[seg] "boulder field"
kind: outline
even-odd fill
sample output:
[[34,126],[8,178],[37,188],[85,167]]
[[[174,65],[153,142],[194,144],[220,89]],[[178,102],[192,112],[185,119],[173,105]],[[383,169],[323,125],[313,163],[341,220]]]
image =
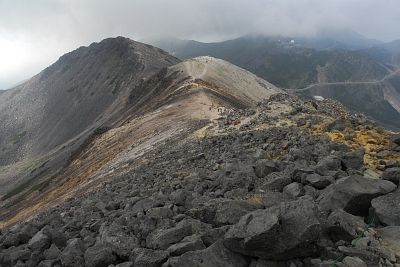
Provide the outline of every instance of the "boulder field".
[[129,171],[105,182],[90,192],[69,199],[61,205],[47,210],[30,220],[0,231],[0,266],[70,266],[199,267],[283,267],[324,266],[357,267],[372,266],[400,267],[400,190],[398,186],[400,175],[398,138],[377,127],[363,116],[350,114],[335,102],[327,100],[316,102],[305,101],[293,96],[279,94],[261,102],[253,109],[227,111],[213,124],[207,126],[202,135],[194,135],[191,139],[167,144],[145,155],[145,159]]

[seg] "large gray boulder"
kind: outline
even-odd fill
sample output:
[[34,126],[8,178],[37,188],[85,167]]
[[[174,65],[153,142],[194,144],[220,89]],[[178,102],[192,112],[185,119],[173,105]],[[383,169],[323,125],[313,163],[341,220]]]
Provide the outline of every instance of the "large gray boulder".
[[278,171],[278,167],[277,167],[275,162],[274,162],[270,160],[262,159],[257,161],[254,167],[254,171],[257,177],[262,178],[273,172],[274,172]]
[[103,244],[99,243],[98,243],[93,246],[88,248],[85,253],[84,256],[86,266],[91,267],[106,267],[115,262],[115,257],[112,252],[111,248]]
[[338,157],[334,155],[329,155],[329,156],[322,158],[317,164],[315,168],[315,170],[318,174],[323,175],[329,175],[331,171],[336,171],[341,170],[341,159]]
[[214,225],[218,226],[229,225],[234,224],[238,222],[242,216],[255,210],[260,207],[256,205],[250,203],[246,201],[238,200],[225,200],[227,201],[222,201],[216,204],[214,208],[215,210],[215,216],[213,222]]
[[193,236],[188,236],[183,239],[180,243],[170,246],[167,251],[168,251],[170,255],[174,256],[178,256],[183,254],[189,251],[201,250],[206,248],[200,236],[196,235],[191,235]]
[[342,165],[343,165],[345,169],[350,169],[359,170],[363,167],[364,161],[364,156],[365,152],[364,149],[358,149],[358,150],[350,152],[347,153],[342,156]]
[[385,170],[382,175],[382,179],[390,181],[398,185],[399,185],[400,177],[400,167],[393,167]]
[[129,256],[129,255],[133,249],[139,247],[139,241],[136,237],[131,234],[123,227],[121,225],[104,223],[100,228],[99,233],[99,238],[101,242],[111,248],[114,253],[120,256],[125,257]]
[[168,256],[168,252],[160,250],[154,250],[142,248],[137,248],[132,251],[130,258],[130,260],[134,263],[133,266],[136,267],[161,267],[163,263],[167,260]]
[[276,260],[286,260],[294,258],[311,256],[318,253],[317,245],[321,228],[319,220],[317,217],[317,206],[311,201],[307,199],[301,199],[296,201],[286,203],[263,210],[258,210],[246,215],[226,233],[224,242],[225,246],[234,251],[245,255],[267,259]]
[[232,251],[228,249],[223,245],[222,241],[218,241],[206,249],[202,250],[192,251],[186,253],[178,257],[174,257],[169,259],[162,267],[180,267],[184,266],[195,267],[247,267],[249,263],[245,257]]
[[174,227],[166,229],[157,229],[150,234],[146,239],[146,245],[148,248],[165,250],[173,244],[180,242],[184,237],[197,233],[202,233],[207,231],[210,227],[210,226],[201,222],[197,220],[189,219],[185,219],[180,222]]
[[338,180],[335,184],[330,186],[318,199],[319,206],[324,210],[329,211],[333,211],[337,209],[344,209],[345,211],[354,215],[367,215],[371,202],[371,200],[382,195],[390,193],[396,189],[396,185],[389,181],[377,179],[372,179],[357,175],[354,175]]
[[60,261],[61,259],[62,266],[73,267],[80,266],[84,266],[85,262],[84,257],[84,245],[81,239],[77,238],[74,238],[67,241],[67,245],[62,252],[60,256]]
[[388,227],[381,228],[377,230],[379,237],[380,235],[381,241],[381,245],[385,248],[393,252],[397,258],[400,258],[400,226],[386,226]]
[[50,246],[51,242],[51,237],[46,233],[45,229],[42,229],[42,230],[38,232],[30,239],[28,243],[28,247],[33,250],[40,251],[42,251],[46,249]]
[[371,210],[373,214],[377,217],[382,224],[389,226],[400,226],[400,190],[396,190],[398,191],[376,198],[371,201],[372,210]]
[[363,218],[350,214],[342,210],[336,210],[329,215],[327,222],[327,231],[331,239],[335,242],[341,240],[348,241],[348,242],[356,238],[361,232],[365,230],[366,226],[365,222],[364,222]]
[[265,181],[263,183],[260,187],[260,189],[269,191],[273,191],[282,192],[283,188],[291,183],[292,181],[290,176],[283,172],[274,172],[272,173],[271,173],[265,177]]

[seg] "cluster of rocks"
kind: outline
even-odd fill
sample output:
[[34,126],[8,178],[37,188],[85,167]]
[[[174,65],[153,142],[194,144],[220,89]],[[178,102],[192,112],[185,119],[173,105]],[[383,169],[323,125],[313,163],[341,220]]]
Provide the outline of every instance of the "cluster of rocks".
[[[39,215],[30,221],[19,224],[2,232],[0,238],[0,266],[100,266],[171,267],[184,266],[213,267],[228,266],[239,267],[288,266],[292,267],[311,266],[400,266],[400,167],[385,168],[381,179],[373,179],[364,175],[364,150],[352,150],[345,145],[332,142],[327,136],[312,135],[296,125],[284,127],[258,127],[268,119],[269,107],[265,102],[259,105],[257,112],[240,113],[238,117],[258,115],[249,125],[238,130],[227,129],[225,134],[207,137],[200,140],[183,141],[168,148],[159,149],[148,154],[145,163],[134,168],[129,174],[115,178],[94,191],[68,201]],[[316,111],[312,104],[293,97],[289,104],[309,123]],[[270,101],[288,103],[288,98],[279,96]]]

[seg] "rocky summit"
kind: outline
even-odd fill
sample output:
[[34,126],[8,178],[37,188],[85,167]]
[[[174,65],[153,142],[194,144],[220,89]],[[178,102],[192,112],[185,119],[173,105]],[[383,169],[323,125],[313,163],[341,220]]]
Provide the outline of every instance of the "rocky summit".
[[[44,266],[223,267],[292,267],[321,266],[360,267],[369,266],[400,267],[400,137],[381,128],[361,114],[353,114],[337,102],[329,99],[315,101],[288,94],[254,75],[224,61],[208,57],[202,57],[175,64],[174,59],[155,49],[135,44],[134,48],[153,53],[160,53],[168,66],[127,88],[121,85],[123,94],[115,96],[119,104],[113,116],[107,117],[107,128],[99,128],[86,139],[79,139],[84,145],[62,164],[61,171],[45,184],[31,184],[3,197],[8,206],[2,206],[8,213],[2,217],[4,223],[0,235],[0,266]],[[19,213],[12,212],[13,203],[19,203]],[[141,50],[133,50],[140,58]],[[65,179],[55,179],[62,174]]]

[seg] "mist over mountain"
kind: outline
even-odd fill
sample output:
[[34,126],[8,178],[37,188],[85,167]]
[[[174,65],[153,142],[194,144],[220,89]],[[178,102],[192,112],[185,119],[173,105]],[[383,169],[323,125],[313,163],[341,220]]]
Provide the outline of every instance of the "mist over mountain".
[[[397,42],[383,43],[366,38],[356,33],[350,31],[339,34],[324,32],[320,36],[331,36],[327,39],[316,38],[269,37],[254,35],[217,43],[205,43],[189,40],[182,40],[175,38],[169,38],[151,41],[153,44],[162,48],[176,56],[183,59],[196,56],[209,55],[227,60],[252,72],[280,87],[312,97],[316,95],[336,99],[344,103],[351,110],[368,114],[374,119],[393,129],[400,129],[399,118],[399,87],[394,77],[398,77]],[[319,88],[317,91],[312,88]]]
[[[259,54],[267,57],[248,57],[252,61],[274,60],[274,65],[289,67],[299,60],[309,73],[317,66],[306,60],[315,57],[325,64],[325,78],[330,80],[287,91],[230,62],[210,56],[202,56],[181,60],[156,47],[118,36],[79,48],[60,57],[58,61],[24,83],[0,94],[1,124],[0,201],[0,265],[5,266],[25,265],[30,266],[98,266],[121,264],[129,266],[203,266],[211,267],[228,266],[249,267],[269,262],[287,265],[293,261],[300,266],[316,266],[335,263],[335,257],[325,254],[326,250],[342,255],[343,263],[355,261],[373,266],[386,261],[396,262],[397,243],[390,241],[399,234],[398,206],[391,203],[399,197],[400,143],[399,137],[380,127],[370,117],[381,118],[379,122],[392,127],[399,116],[392,112],[399,98],[381,84],[397,84],[398,76],[389,65],[378,63],[360,52],[336,50],[316,50],[300,46],[290,40],[275,40],[246,37],[221,43],[207,44],[191,41],[177,42],[187,49],[190,44],[237,59],[244,59],[231,53]],[[357,228],[367,227],[365,222],[372,215],[376,224],[367,228],[380,234],[371,236],[373,252],[366,246],[354,251],[353,241],[358,239]],[[342,104],[327,97],[334,98],[368,115],[348,111]],[[333,79],[365,79],[366,80],[337,82]],[[335,221],[346,221],[343,226]]]
[[0,267],[257,267],[400,267],[400,66],[400,1],[349,0],[205,0],[201,1],[183,0],[114,0],[46,0],[34,1],[0,0],[0,90],[0,114]]

